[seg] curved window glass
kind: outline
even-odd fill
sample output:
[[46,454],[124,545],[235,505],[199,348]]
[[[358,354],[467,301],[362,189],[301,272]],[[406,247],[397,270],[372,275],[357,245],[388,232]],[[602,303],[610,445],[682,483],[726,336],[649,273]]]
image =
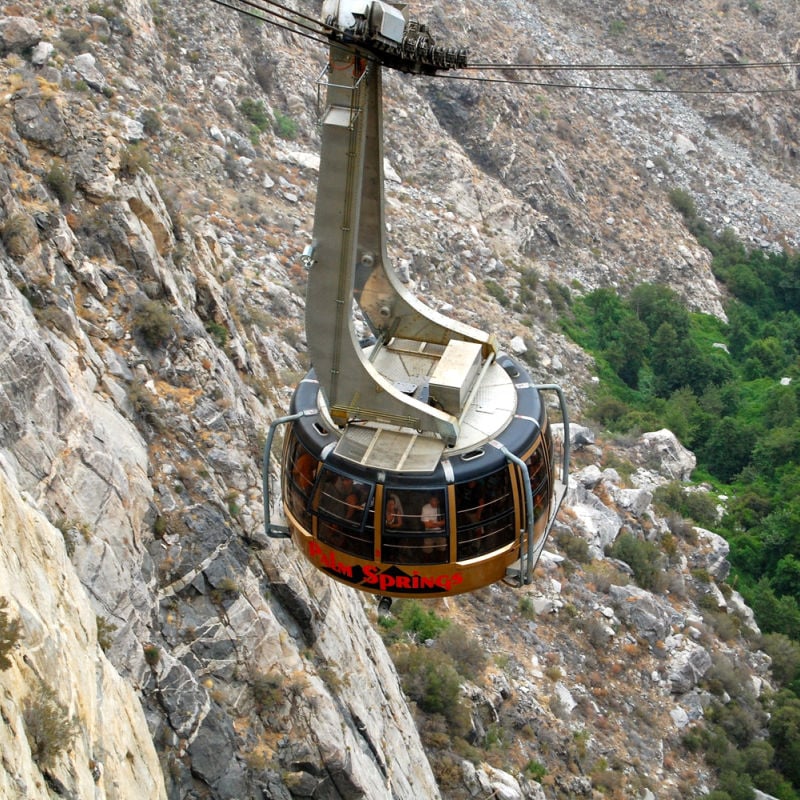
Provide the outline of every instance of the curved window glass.
[[505,468],[485,478],[461,483],[455,485],[457,536],[457,557],[459,561],[471,559],[499,549],[513,542],[516,538],[515,507],[509,468]]
[[384,492],[383,525],[383,538],[380,559],[385,563],[408,564],[447,563],[449,559],[449,541],[446,522],[446,496],[444,490],[425,491],[394,488],[387,486]]
[[286,495],[288,508],[298,521],[306,530],[310,531],[312,524],[309,508],[309,501],[316,478],[318,467],[318,462],[300,443],[297,438],[292,437],[289,443],[287,467],[284,471],[284,479],[287,483],[287,491]]
[[374,528],[373,489],[372,485],[352,478],[323,466],[314,496],[313,508],[318,517],[317,537],[321,541],[339,550],[370,559],[373,557]]
[[546,446],[551,436],[549,429],[546,434],[548,438],[544,438],[542,444],[534,450],[526,461],[530,478],[534,504],[534,521],[538,519],[547,510],[551,493],[550,451]]

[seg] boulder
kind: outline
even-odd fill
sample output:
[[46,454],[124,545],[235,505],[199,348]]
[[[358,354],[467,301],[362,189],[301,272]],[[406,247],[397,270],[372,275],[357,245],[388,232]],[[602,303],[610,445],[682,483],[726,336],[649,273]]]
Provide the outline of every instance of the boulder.
[[608,590],[618,617],[630,627],[636,635],[644,638],[652,644],[665,639],[671,630],[672,613],[667,603],[649,592],[631,585],[621,586],[612,585]]
[[667,480],[688,480],[696,466],[696,458],[693,453],[681,445],[676,436],[669,430],[663,429],[658,431],[645,433],[637,441],[634,446],[632,455],[635,460]]
[[73,59],[72,66],[81,79],[91,88],[101,93],[108,90],[108,84],[105,77],[97,66],[95,57],[89,53],[85,53],[77,56]]
[[694,689],[712,665],[712,658],[706,649],[697,643],[683,639],[681,647],[673,651],[669,658],[668,667],[668,676],[673,694],[684,694]]
[[719,582],[723,581],[727,578],[730,571],[730,564],[728,557],[730,550],[729,543],[721,536],[711,531],[696,526],[694,530],[698,538],[698,546],[694,548],[689,558],[689,563],[692,569],[705,569],[712,578]]
[[41,37],[41,30],[37,22],[33,18],[12,16],[0,18],[0,56],[4,56],[10,53],[22,53],[34,47],[39,41]]

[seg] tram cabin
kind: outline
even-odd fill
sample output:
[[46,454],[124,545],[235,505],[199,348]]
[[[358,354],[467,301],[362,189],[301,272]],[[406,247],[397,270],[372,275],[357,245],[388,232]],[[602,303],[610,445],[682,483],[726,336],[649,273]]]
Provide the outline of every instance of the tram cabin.
[[[293,401],[292,413],[301,415],[290,425],[285,441],[282,493],[289,529],[296,545],[317,568],[345,584],[386,597],[436,597],[468,592],[517,574],[514,566],[530,547],[538,556],[552,518],[554,466],[553,440],[541,395],[516,363],[506,356],[500,361],[513,382],[518,408],[506,427],[490,440],[469,443],[468,449],[450,448],[432,469],[423,466],[425,455],[415,460],[414,446],[424,445],[425,440],[393,431],[395,448],[408,448],[396,462],[398,469],[387,469],[387,453],[376,470],[375,454],[365,455],[375,430],[363,430],[364,448],[341,447],[341,431],[328,419],[313,371],[297,388]],[[528,543],[525,481],[530,480],[534,542]],[[516,455],[527,473],[503,452],[504,448]]]

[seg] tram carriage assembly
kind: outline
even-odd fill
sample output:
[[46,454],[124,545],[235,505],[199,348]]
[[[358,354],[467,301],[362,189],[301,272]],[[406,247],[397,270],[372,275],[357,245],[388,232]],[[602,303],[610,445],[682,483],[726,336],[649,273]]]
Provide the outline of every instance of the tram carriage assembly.
[[[466,50],[438,47],[424,27],[408,18],[404,5],[371,0],[325,0],[322,17],[329,31],[330,57],[319,83],[327,94],[321,124],[320,170],[312,242],[302,255],[308,271],[306,334],[312,369],[296,389],[289,414],[271,424],[264,456],[265,517],[269,536],[290,536],[312,565],[344,584],[385,597],[438,597],[471,591],[502,580],[518,585],[528,584],[565,492],[568,477],[569,439],[566,403],[560,386],[534,384],[523,366],[499,350],[491,335],[433,311],[404,287],[387,259],[385,243],[381,66],[423,75],[466,64]],[[281,487],[285,525],[270,519],[269,470],[274,434],[285,424]],[[564,425],[563,443],[555,447],[543,397],[550,391],[557,396]],[[372,336],[365,342],[358,337],[352,314],[355,301]]]

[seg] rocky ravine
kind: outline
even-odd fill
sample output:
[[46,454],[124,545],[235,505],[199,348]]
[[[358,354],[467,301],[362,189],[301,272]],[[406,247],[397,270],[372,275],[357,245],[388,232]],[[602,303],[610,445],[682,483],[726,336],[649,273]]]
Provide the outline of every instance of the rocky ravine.
[[[323,55],[290,35],[209,7],[127,1],[115,5],[73,4],[63,15],[19,2],[0,17],[0,226],[0,450],[3,541],[0,590],[21,633],[0,676],[4,739],[0,787],[9,796],[224,798],[436,798],[440,793],[390,659],[371,623],[373,603],[314,574],[286,546],[262,536],[260,444],[270,420],[281,414],[303,365],[302,273],[295,260],[311,231],[315,145],[313,76]],[[472,687],[475,738],[486,732],[481,715],[512,717],[526,733],[505,768],[461,764],[460,796],[589,797],[610,771],[626,796],[686,797],[710,784],[711,776],[680,748],[680,736],[709,700],[697,682],[722,657],[763,681],[767,665],[738,638],[722,643],[697,609],[698,596],[712,590],[719,607],[748,620],[735,598],[690,581],[693,567],[724,579],[724,546],[710,534],[682,544],[669,570],[674,580],[669,596],[641,592],[625,578],[604,579],[603,549],[624,527],[656,540],[666,529],[649,504],[652,483],[687,475],[684,455],[665,434],[627,457],[643,470],[635,481],[605,469],[606,450],[588,444],[560,525],[590,543],[595,567],[575,569],[557,553],[542,562],[540,583],[523,593],[536,616],[522,615],[519,596],[503,586],[441,604],[439,610],[467,623],[496,659],[484,685]],[[507,315],[481,288],[489,276],[513,295],[528,268],[588,287],[658,277],[669,280],[700,308],[722,310],[707,264],[649,173],[625,163],[630,147],[657,140],[642,106],[571,118],[563,97],[555,96],[548,116],[509,90],[470,102],[450,88],[437,96],[406,78],[390,77],[387,120],[390,160],[396,168],[389,198],[395,257],[414,287],[438,297],[441,308],[494,331],[508,344],[519,336],[542,379],[563,375],[578,414],[592,362],[555,333],[550,301]],[[588,30],[583,38],[552,9],[549,18],[507,4],[481,10],[444,3],[436,24],[467,18],[488,44],[500,33],[585,62],[594,56]],[[741,230],[759,238],[793,226],[799,206],[787,201],[779,213],[732,200]],[[300,131],[293,141],[262,133],[257,143],[238,107],[242,97],[258,97],[270,114],[290,115]],[[726,192],[761,174],[766,197],[777,196],[785,185],[754,142],[739,137],[718,150],[723,161],[749,143],[754,153]],[[65,734],[53,754],[38,749],[25,708],[42,691]],[[454,139],[449,114],[465,105],[492,127],[487,149],[478,151],[474,115]],[[683,157],[674,160],[705,176],[708,208],[725,172]],[[545,763],[549,780],[544,786],[517,773],[518,759]],[[617,175],[620,186],[601,182],[601,142],[615,141],[605,171]],[[647,219],[629,229],[634,208],[647,208]],[[575,119],[576,140],[565,135],[562,118]],[[701,111],[685,107],[686,119],[701,120]],[[734,8],[730,31],[744,19]]]

